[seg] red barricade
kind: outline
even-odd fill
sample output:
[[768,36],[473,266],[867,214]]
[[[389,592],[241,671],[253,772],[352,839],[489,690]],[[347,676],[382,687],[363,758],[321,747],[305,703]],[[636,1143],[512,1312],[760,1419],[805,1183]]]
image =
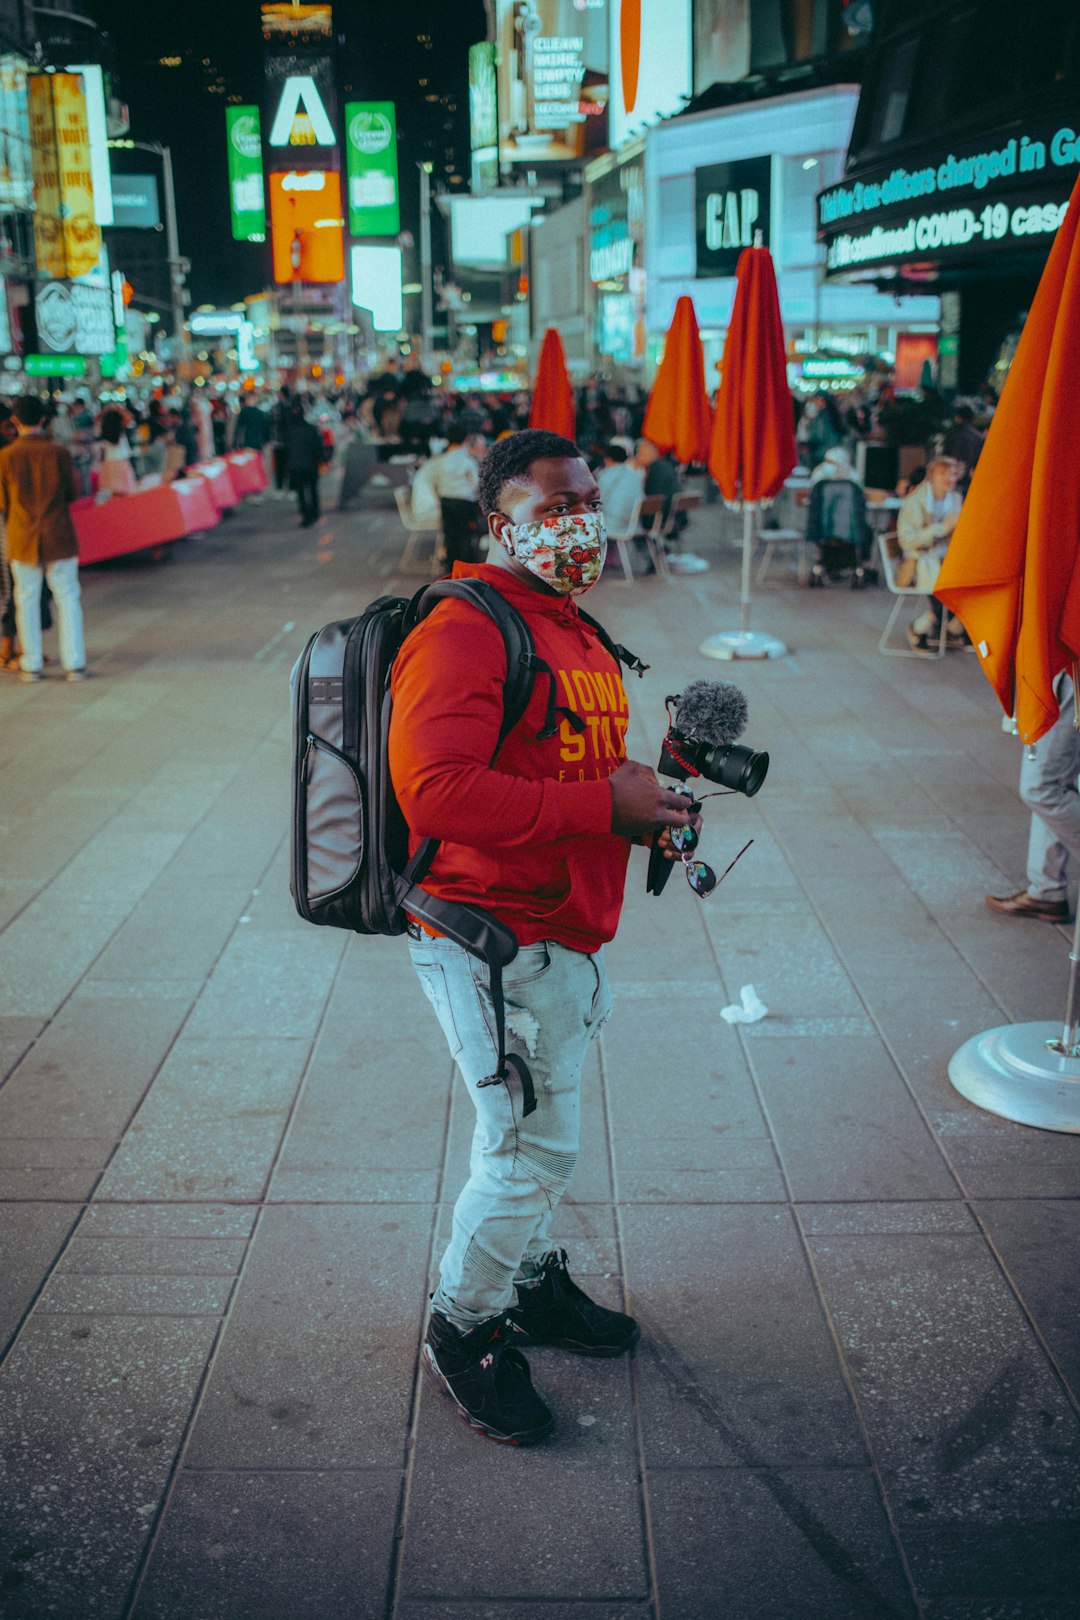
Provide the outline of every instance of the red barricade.
[[258,494],[268,486],[268,479],[264,459],[260,452],[250,449],[229,452],[224,458],[229,466],[235,487],[240,495]]
[[84,498],[72,503],[71,512],[78,540],[80,564],[86,565],[172,542],[196,531],[213,527],[218,522],[219,514],[205,479],[186,479],[139,490],[133,495],[113,496],[106,500]]

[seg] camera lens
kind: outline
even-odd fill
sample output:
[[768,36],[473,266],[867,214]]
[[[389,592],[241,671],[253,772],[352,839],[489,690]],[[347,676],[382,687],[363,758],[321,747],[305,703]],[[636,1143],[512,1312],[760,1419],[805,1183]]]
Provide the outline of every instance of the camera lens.
[[764,781],[769,767],[769,756],[767,752],[754,750],[735,744],[724,747],[719,746],[700,753],[697,763],[701,773],[718,784],[750,797],[757,793]]

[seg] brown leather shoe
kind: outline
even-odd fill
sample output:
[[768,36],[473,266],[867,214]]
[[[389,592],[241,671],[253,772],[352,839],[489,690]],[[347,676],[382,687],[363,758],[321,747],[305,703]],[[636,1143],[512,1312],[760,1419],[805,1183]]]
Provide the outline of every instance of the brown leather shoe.
[[994,911],[1004,915],[1023,917],[1055,923],[1067,922],[1069,917],[1067,901],[1045,901],[1034,898],[1025,890],[1006,897],[986,896],[986,903]]

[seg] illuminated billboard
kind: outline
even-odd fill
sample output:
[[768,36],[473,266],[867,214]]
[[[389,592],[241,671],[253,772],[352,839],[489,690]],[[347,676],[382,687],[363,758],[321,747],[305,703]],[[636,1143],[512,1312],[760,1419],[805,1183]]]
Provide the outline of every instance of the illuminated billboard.
[[691,0],[610,0],[609,14],[611,55],[609,129],[610,146],[615,150],[655,120],[680,111],[691,93],[692,29]]
[[91,155],[85,97],[79,75],[67,73],[34,74],[29,83],[29,104],[32,141],[35,207],[34,222],[35,251],[39,271],[57,278],[81,276],[96,269],[102,248],[101,230],[95,218]]
[[33,207],[34,197],[26,62],[20,57],[10,54],[0,55],[0,207],[27,210]]
[[109,156],[105,88],[103,68],[97,64],[69,65],[68,72],[80,76],[85,97],[95,218],[99,225],[108,226],[114,224],[111,168]]
[[353,247],[351,255],[352,304],[371,312],[374,331],[399,332],[403,327],[402,274],[402,255],[400,247],[385,245],[361,245]]
[[524,193],[509,191],[478,197],[459,195],[446,198],[450,219],[451,257],[455,266],[493,270],[507,267],[510,262],[510,236],[530,222],[534,210],[542,207],[542,201]]
[[287,48],[298,43],[329,43],[332,36],[332,6],[328,4],[293,4],[291,0],[277,0],[277,3],[264,3],[261,8],[263,38],[269,42]]
[[347,170],[350,233],[355,236],[396,236],[400,230],[396,121],[394,104],[390,102],[351,102],[345,108]]
[[498,150],[499,131],[498,121],[496,46],[486,42],[471,46],[468,57],[469,69],[470,139],[471,153],[471,180],[474,193],[494,189],[499,181]]
[[750,0],[696,0],[694,11],[694,92],[700,95],[716,84],[739,81],[750,73]]
[[291,170],[270,173],[270,201],[274,278],[277,283],[341,283],[345,276],[342,205],[340,175],[333,171]]
[[240,105],[226,108],[226,117],[232,237],[236,240],[265,241],[266,223],[260,116],[258,106]]
[[499,151],[503,163],[523,165],[578,161],[603,149],[607,143],[609,42],[608,38],[608,0],[497,0]]

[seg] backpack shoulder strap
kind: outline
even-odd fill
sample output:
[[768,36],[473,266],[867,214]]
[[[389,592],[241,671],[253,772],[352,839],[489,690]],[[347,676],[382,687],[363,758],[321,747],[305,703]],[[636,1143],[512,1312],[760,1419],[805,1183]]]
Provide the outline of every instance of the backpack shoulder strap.
[[451,598],[468,602],[495,624],[502,637],[506,654],[507,673],[504,697],[504,715],[498,742],[499,747],[524,714],[530,699],[539,663],[532,634],[525,620],[495,587],[482,579],[443,579],[421,589],[413,598],[406,613],[404,629],[406,633],[427,616],[441,600]]
[[651,667],[642,661],[638,656],[621,644],[614,642],[602,625],[583,610],[578,608],[579,616],[598,636],[605,649],[616,663],[641,677]]

